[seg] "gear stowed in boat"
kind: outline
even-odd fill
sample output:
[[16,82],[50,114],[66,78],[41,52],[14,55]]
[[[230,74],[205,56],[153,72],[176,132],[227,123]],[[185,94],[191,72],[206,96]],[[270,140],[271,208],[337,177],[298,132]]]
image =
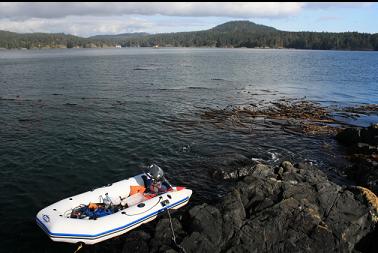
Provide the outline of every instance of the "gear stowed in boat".
[[192,193],[192,190],[181,187],[173,187],[165,178],[163,172],[157,165],[150,165],[148,171],[130,178],[74,196],[64,199],[49,206],[41,210],[36,217],[37,224],[45,231],[52,240],[73,243],[82,242],[86,244],[94,244],[122,234],[143,224],[155,219],[158,214],[168,209],[177,209],[187,204]]

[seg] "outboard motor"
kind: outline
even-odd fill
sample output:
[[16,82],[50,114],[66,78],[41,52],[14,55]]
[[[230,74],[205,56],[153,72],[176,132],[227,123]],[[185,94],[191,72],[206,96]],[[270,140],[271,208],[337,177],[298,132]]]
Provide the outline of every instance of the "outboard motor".
[[164,181],[164,171],[158,166],[159,165],[153,164],[148,167],[148,171],[146,173],[151,179],[158,182],[159,181]]
[[[148,165],[147,172],[144,173],[148,176],[148,180],[144,175],[145,178],[142,177],[145,183],[145,185],[148,190],[148,191],[152,191],[156,192],[158,190],[153,187],[155,187],[161,185],[167,190],[171,188],[172,188],[172,186],[164,176],[164,172],[158,165],[154,164],[153,164],[149,166]],[[159,188],[161,189],[158,191],[164,192],[163,188]],[[151,187],[152,185],[153,189]]]

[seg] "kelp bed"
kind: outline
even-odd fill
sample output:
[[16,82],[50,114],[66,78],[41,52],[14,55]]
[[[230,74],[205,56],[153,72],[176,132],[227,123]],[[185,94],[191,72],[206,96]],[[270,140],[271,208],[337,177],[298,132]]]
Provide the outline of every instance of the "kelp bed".
[[344,108],[344,111],[350,113],[365,114],[369,115],[373,114],[377,114],[378,112],[378,104],[368,104],[366,105],[362,105],[354,107],[348,107]]
[[228,106],[224,108],[204,108],[200,113],[201,119],[211,122],[215,125],[222,128],[247,129],[251,131],[256,125],[269,122],[274,125],[279,126],[284,130],[294,133],[298,133],[310,135],[324,134],[329,135],[334,135],[344,128],[351,125],[336,119],[332,116],[336,113],[347,119],[347,117],[354,118],[360,114],[378,114],[378,104],[372,104],[353,107],[339,108],[327,107],[311,101],[302,99],[285,99],[287,98],[265,104],[255,104]]

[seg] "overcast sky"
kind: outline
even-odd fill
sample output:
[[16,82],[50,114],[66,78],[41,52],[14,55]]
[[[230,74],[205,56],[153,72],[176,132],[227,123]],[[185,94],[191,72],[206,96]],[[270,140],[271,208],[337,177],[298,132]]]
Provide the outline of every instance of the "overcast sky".
[[223,2],[217,3],[212,2],[204,3],[195,2],[191,3],[133,3],[128,2],[120,3],[0,3],[0,30],[5,30],[17,32],[62,32],[86,37],[98,34],[114,34],[130,32],[144,32],[153,33],[204,30],[231,20],[248,20],[261,24],[269,25],[281,30],[292,31],[327,31],[334,32],[353,31],[373,33],[378,33],[378,3],[252,3],[227,3]]

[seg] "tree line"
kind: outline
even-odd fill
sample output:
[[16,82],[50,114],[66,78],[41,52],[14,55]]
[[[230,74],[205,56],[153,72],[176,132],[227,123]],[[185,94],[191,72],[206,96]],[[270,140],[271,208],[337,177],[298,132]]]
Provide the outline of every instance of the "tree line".
[[126,47],[152,47],[156,46],[165,47],[231,47],[238,48],[242,47],[251,48],[280,48],[338,50],[378,50],[378,34],[373,34],[353,32],[334,33],[326,32],[293,32],[281,31],[271,27],[260,25],[247,21],[231,21],[208,30],[193,32],[187,32],[156,34],[147,34],[143,33],[137,34],[109,35],[95,36],[87,38],[63,34],[32,33],[28,34],[21,34],[3,31],[0,31],[0,48],[5,48],[9,49],[16,48],[54,48],[61,47],[65,48],[84,47],[112,47],[119,45]]
[[231,47],[238,48],[242,47],[251,48],[288,48],[301,49],[342,50],[378,50],[378,34],[372,34],[352,32],[337,33],[319,32],[286,32],[282,31],[272,32],[251,33],[245,32],[230,32],[204,31],[202,32],[176,33],[168,34],[161,34],[153,35],[137,38],[132,38],[121,42],[122,46],[132,47],[137,46],[143,47],[160,46],[189,47]]
[[114,42],[96,39],[84,38],[72,35],[69,35],[61,33],[54,34],[44,33],[32,33],[22,34],[5,31],[0,31],[0,48],[12,49],[19,48],[31,49],[38,48],[72,48],[76,47],[80,48],[93,47],[103,47],[114,46]]

